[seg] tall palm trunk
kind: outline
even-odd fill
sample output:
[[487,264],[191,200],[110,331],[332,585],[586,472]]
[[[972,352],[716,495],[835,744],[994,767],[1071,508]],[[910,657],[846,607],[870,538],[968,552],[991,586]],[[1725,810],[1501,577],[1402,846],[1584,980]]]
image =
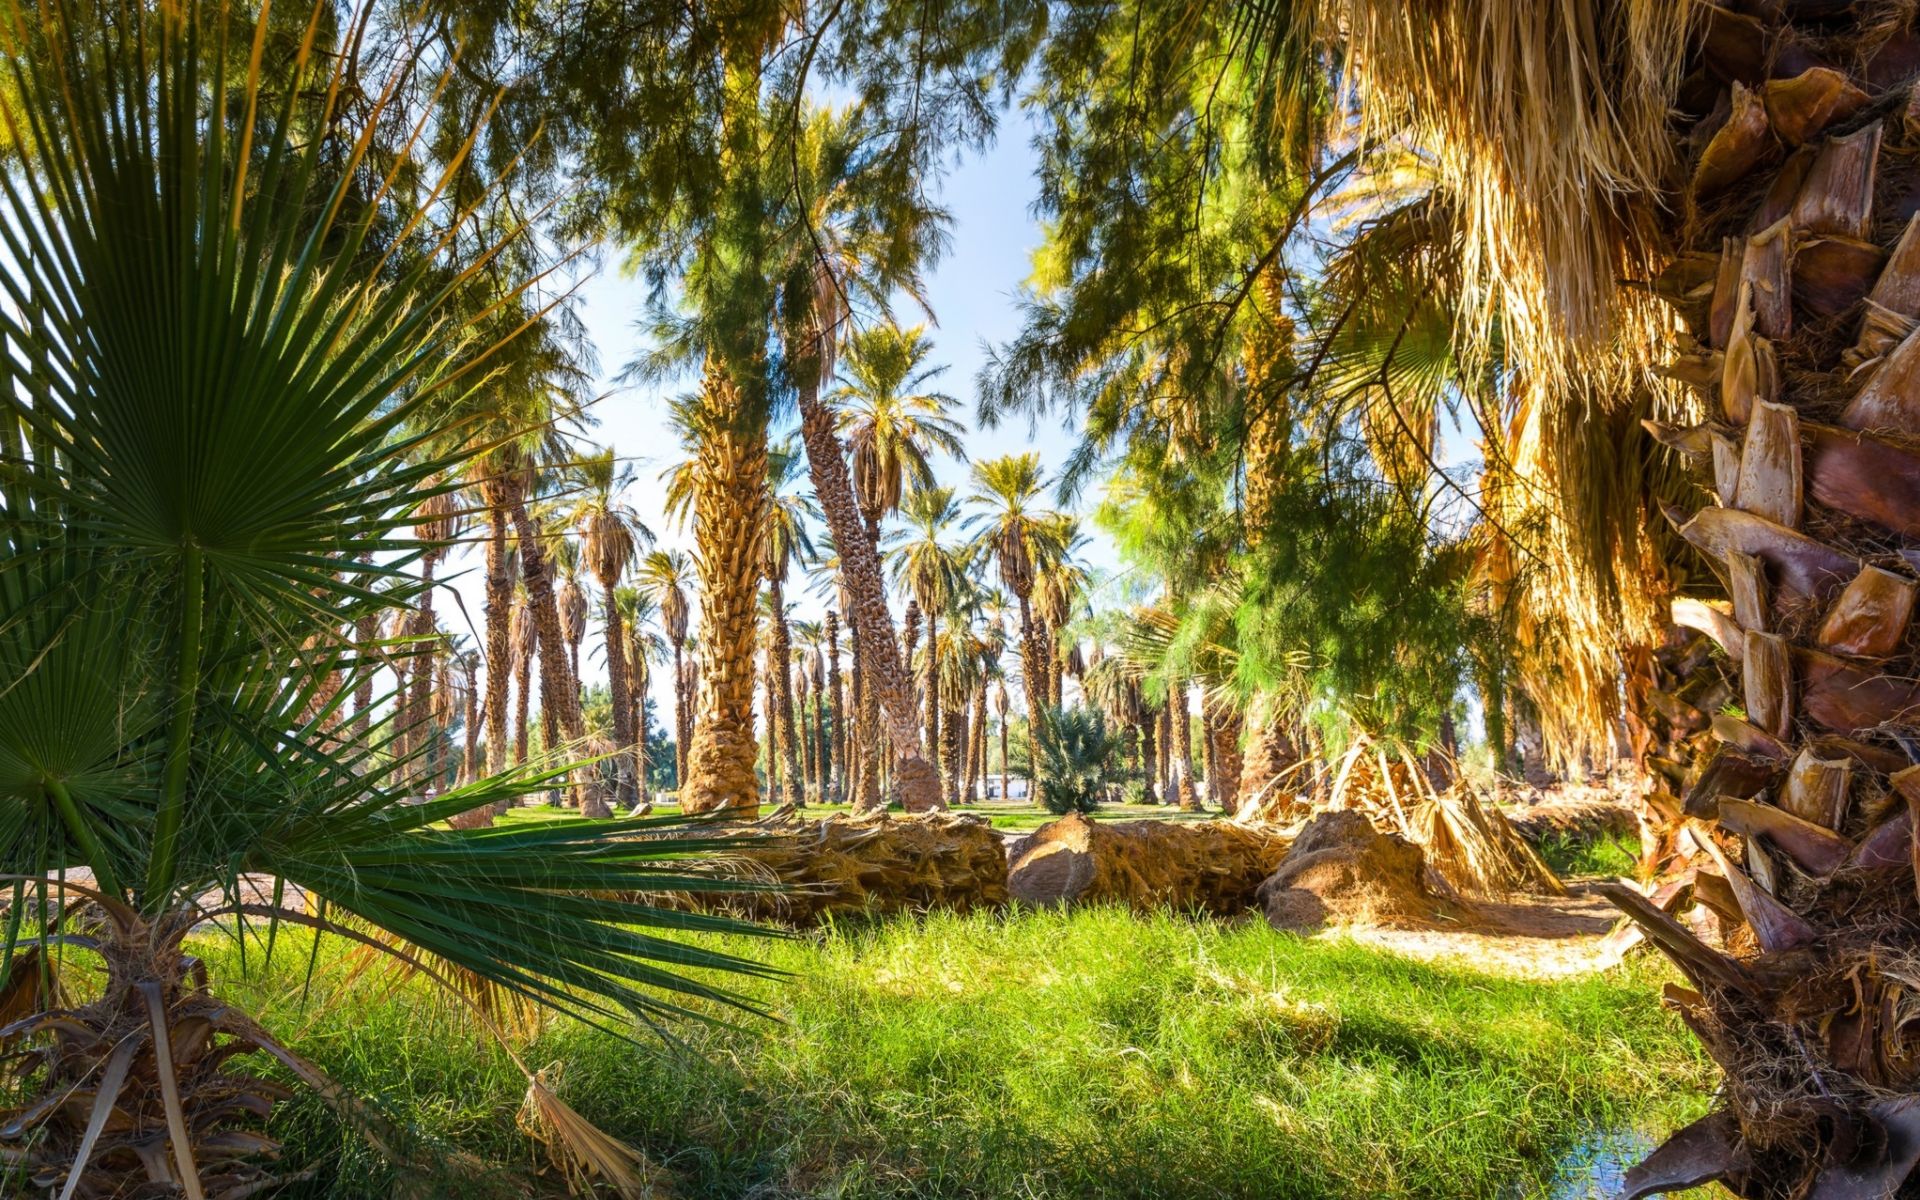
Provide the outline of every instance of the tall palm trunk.
[[770,681],[777,686],[777,694],[769,698],[779,727],[784,779],[795,794],[782,798],[796,804],[804,803],[805,797],[797,769],[795,710],[795,699],[791,682],[790,665],[792,661],[791,632],[785,611],[783,582],[777,576],[768,580],[773,612],[771,631],[772,651],[769,661]]
[[470,784],[480,777],[479,745],[480,735],[480,713],[479,680],[472,655],[463,655],[462,667],[465,683],[463,722],[464,728],[464,741],[459,783]]
[[976,685],[972,698],[972,711],[970,725],[972,737],[968,758],[969,765],[963,799],[971,804],[978,799],[979,786],[986,770],[987,688],[984,680]]
[[515,603],[511,622],[515,681],[514,760],[516,765],[526,764],[529,755],[530,725],[529,719],[532,673],[537,647],[537,636],[529,608],[523,600]]
[[1170,681],[1168,691],[1168,706],[1174,756],[1174,800],[1181,811],[1198,811],[1201,806],[1197,789],[1187,680],[1182,678]]
[[700,666],[698,708],[681,799],[682,810],[692,814],[722,810],[749,817],[758,811],[757,744],[754,715],[754,671],[757,624],[756,605],[766,559],[765,541],[768,535],[767,441],[765,424],[738,417],[733,384],[718,361],[710,357],[703,381],[703,404],[716,415],[698,441],[694,469],[693,501],[696,568],[700,578],[702,602],[698,635]]
[[951,791],[951,770],[941,742],[941,708],[937,608],[925,606],[924,611],[927,628],[924,658],[924,713],[925,745],[933,756],[936,769],[936,782],[939,787],[943,806],[949,802]]
[[819,401],[816,382],[799,390],[803,438],[815,493],[839,553],[848,600],[848,618],[860,632],[860,646],[867,652],[866,683],[872,690],[892,745],[902,802],[909,812],[943,808],[937,773],[919,743],[907,673],[896,652],[877,549],[856,505],[842,442],[835,432],[832,412]]
[[1039,803],[1039,796],[1036,772],[1039,755],[1037,743],[1045,716],[1045,708],[1050,703],[1049,684],[1050,671],[1038,624],[1033,615],[1028,592],[1023,590],[1016,594],[1021,625],[1021,650],[1023,681],[1026,691],[1029,720],[1028,748],[1029,758],[1028,780],[1030,801]]
[[489,507],[489,532],[485,555],[485,591],[484,612],[486,647],[485,729],[489,771],[496,774],[505,770],[508,764],[507,712],[510,674],[513,661],[511,634],[513,593],[508,546],[508,528],[511,518],[503,500],[496,503],[493,487],[482,488]]
[[637,803],[644,784],[644,731],[636,733],[635,714],[628,672],[624,618],[616,601],[617,577],[601,577],[604,618],[604,647],[607,660],[614,740],[618,754],[616,773],[618,807],[629,809]]
[[1203,712],[1209,747],[1209,787],[1213,800],[1227,812],[1233,812],[1237,802],[1239,779],[1243,769],[1243,757],[1240,747],[1243,719],[1235,707],[1224,699],[1216,698],[1210,692],[1203,697]]
[[675,789],[679,791],[684,788],[687,772],[687,757],[690,745],[689,705],[686,686],[687,670],[683,640],[674,640],[674,686]]
[[799,775],[796,780],[796,804],[804,805],[809,795],[816,795],[818,775],[817,746],[809,720],[809,715],[814,699],[811,680],[805,669],[800,669],[797,686],[800,694],[798,728],[800,751]]
[[[1730,956],[1705,945],[1633,891],[1610,892],[1692,979],[1693,989],[1668,988],[1669,1000],[1726,1072],[1724,1108],[1691,1127],[1628,1180],[1678,1181],[1665,1166],[1686,1157],[1689,1184],[1720,1177],[1748,1197],[1908,1195],[1920,1130],[1920,1034],[1910,962],[1920,937],[1915,828],[1920,828],[1920,700],[1912,616],[1920,583],[1920,332],[1920,217],[1908,217],[1918,122],[1904,57],[1880,55],[1912,40],[1875,5],[1704,6],[1700,65],[1730,90],[1688,101],[1693,127],[1676,132],[1683,155],[1699,148],[1670,236],[1680,253],[1653,287],[1674,300],[1702,350],[1672,364],[1679,376],[1699,380],[1711,422],[1698,430],[1662,432],[1710,471],[1719,502],[1694,514],[1680,534],[1717,567],[1733,604],[1708,622],[1740,674],[1743,717],[1720,713],[1710,723],[1719,745],[1691,778],[1672,820],[1701,822],[1694,898],[1750,931],[1752,949]],[[1817,27],[1791,28],[1801,12],[1816,14]]]
[[[408,752],[418,754],[427,748],[434,735],[432,704],[434,650],[431,642],[422,642],[408,649],[418,657],[406,705],[407,715],[404,742]],[[422,589],[414,620],[415,636],[422,638],[432,638],[437,630],[433,602],[436,551],[426,551],[421,558]],[[439,782],[433,775],[424,754],[414,765],[428,795],[437,792]]]
[[827,701],[826,744],[828,748],[823,764],[822,794],[824,802],[834,803],[845,790],[846,754],[846,722],[844,716],[841,667],[839,655],[839,623],[837,611],[829,609],[825,616],[825,632],[827,643],[828,694]]
[[858,625],[850,625],[853,654],[852,684],[854,716],[850,726],[850,752],[846,759],[853,776],[848,796],[856,812],[876,811],[882,804],[878,774],[878,749],[876,745],[877,709],[866,680],[864,665],[864,638]]
[[1160,782],[1156,740],[1156,733],[1159,722],[1159,710],[1147,705],[1143,696],[1142,703],[1138,711],[1141,719],[1136,722],[1140,749],[1140,766],[1145,801],[1151,804],[1160,802],[1159,787]]

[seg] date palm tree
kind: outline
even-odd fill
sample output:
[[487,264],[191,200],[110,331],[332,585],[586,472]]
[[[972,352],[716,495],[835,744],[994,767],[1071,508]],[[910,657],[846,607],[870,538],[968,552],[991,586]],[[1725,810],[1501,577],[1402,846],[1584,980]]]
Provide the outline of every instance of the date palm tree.
[[630,473],[619,469],[611,447],[582,459],[577,469],[583,489],[574,511],[574,523],[580,531],[582,552],[601,590],[601,609],[612,712],[613,738],[620,757],[617,773],[619,805],[629,809],[638,803],[645,784],[645,730],[632,699],[638,690],[632,686],[631,674],[636,668],[627,657],[627,620],[617,593],[640,551],[652,545],[654,536],[632,508],[619,499],[630,480]]
[[656,606],[665,635],[672,651],[674,689],[675,781],[684,781],[692,721],[691,698],[687,688],[688,664],[686,649],[690,628],[689,588],[694,584],[692,562],[684,553],[676,550],[655,550],[648,553],[641,562],[638,574],[642,594]]
[[1022,676],[1028,707],[1030,761],[1038,762],[1035,737],[1050,697],[1052,654],[1041,638],[1032,603],[1036,579],[1066,551],[1061,515],[1040,506],[1044,480],[1037,453],[1026,452],[975,463],[971,475],[973,489],[966,499],[976,510],[964,524],[974,532],[973,552],[996,562],[1001,581],[1015,599],[1020,622]]
[[[816,552],[807,525],[819,515],[809,493],[800,485],[806,462],[799,446],[790,440],[769,450],[767,487],[769,495],[765,574],[769,593],[770,645],[771,660],[784,664],[790,660],[792,644],[785,590],[791,569],[797,562],[803,569]],[[782,766],[790,787],[801,777],[795,771],[797,750],[794,699],[788,672],[783,668],[769,682],[775,691],[769,698],[769,727],[777,723],[778,738],[774,739],[784,754]],[[796,790],[793,802],[804,803],[804,794]]]
[[[938,760],[941,735],[941,658],[936,649],[940,633],[940,618],[963,587],[967,549],[960,542],[949,540],[960,517],[960,507],[951,488],[932,486],[913,489],[902,506],[906,526],[888,539],[894,579],[913,598],[926,623],[922,692],[926,744]],[[940,771],[943,802],[950,802],[955,782],[949,769]]]
[[[379,168],[366,140],[321,137],[361,70],[359,26],[335,30],[317,7],[279,89],[262,85],[263,21],[250,48],[227,40],[242,24],[210,4],[48,6],[10,25],[5,220],[7,231],[0,432],[0,675],[0,857],[15,914],[62,909],[58,926],[10,921],[0,939],[9,1005],[8,1051],[39,1063],[0,1132],[12,1171],[69,1196],[177,1188],[186,1197],[271,1189],[272,1139],[247,1128],[280,1096],[236,1065],[264,1053],[384,1142],[369,1114],[227,997],[216,998],[182,945],[191,929],[218,936],[294,924],[399,954],[437,978],[449,967],[591,1021],[656,1020],[723,993],[676,970],[749,965],[658,934],[686,927],[685,915],[611,897],[711,884],[673,867],[716,843],[673,839],[661,823],[572,822],[511,834],[446,828],[447,820],[547,784],[538,771],[490,777],[419,803],[382,757],[397,732],[390,708],[364,734],[302,714],[325,673],[345,674],[335,705],[378,663],[318,633],[417,604],[420,503],[459,479],[460,453],[430,452],[401,432],[437,393],[474,386],[487,352],[447,302],[473,268],[445,261],[405,196],[436,198],[461,160],[431,164],[423,191],[398,180],[419,164],[405,155]],[[57,944],[96,949],[105,979],[96,999],[69,1004],[46,975]],[[369,572],[393,581],[376,591],[353,581]],[[389,204],[348,204],[365,187]],[[122,36],[87,36],[104,17]],[[418,67],[403,51],[395,86]]]
[[903,330],[889,322],[853,333],[839,367],[839,385],[826,397],[838,412],[839,429],[849,445],[855,491],[869,532],[877,539],[882,519],[900,510],[906,488],[933,487],[932,461],[935,453],[961,459],[963,425],[949,414],[959,401],[928,386],[948,368],[928,363],[934,344],[922,325]]

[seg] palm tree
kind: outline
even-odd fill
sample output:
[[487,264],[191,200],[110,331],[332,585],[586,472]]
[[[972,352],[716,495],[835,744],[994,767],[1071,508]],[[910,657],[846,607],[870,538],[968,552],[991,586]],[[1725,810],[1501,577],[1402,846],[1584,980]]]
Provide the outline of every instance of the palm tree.
[[587,564],[600,586],[605,655],[608,669],[614,743],[621,756],[617,775],[620,806],[630,808],[637,804],[645,784],[645,733],[643,717],[634,704],[635,691],[630,673],[645,667],[631,663],[627,651],[627,621],[619,593],[622,581],[641,550],[652,545],[654,536],[632,508],[618,498],[631,479],[630,474],[619,469],[612,448],[582,458],[577,471],[584,488],[573,513]]
[[838,412],[839,427],[849,446],[855,491],[870,534],[877,540],[882,519],[900,510],[906,486],[921,488],[933,487],[932,456],[937,452],[959,459],[964,454],[961,423],[948,414],[959,403],[949,395],[927,388],[947,367],[926,365],[934,346],[922,325],[903,330],[889,322],[853,334],[840,365],[840,385],[826,397]]
[[975,531],[974,552],[995,559],[1003,585],[1015,596],[1020,619],[1022,672],[1028,707],[1030,762],[1038,762],[1036,738],[1049,697],[1052,655],[1040,639],[1031,601],[1038,574],[1051,566],[1066,551],[1060,515],[1038,507],[1043,485],[1038,455],[1029,451],[976,463],[972,471],[973,490],[966,500],[978,510],[967,519],[966,526]]
[[528,761],[530,730],[529,721],[532,671],[537,651],[537,632],[524,586],[514,588],[509,626],[515,686],[514,746],[513,753],[515,765],[523,765]]
[[672,649],[674,672],[676,781],[685,782],[687,766],[687,754],[691,737],[691,693],[686,686],[689,674],[686,652],[690,621],[688,593],[693,571],[691,562],[683,552],[672,550],[656,550],[647,554],[641,563],[638,574],[643,594],[657,606],[667,639]]
[[636,779],[641,792],[643,811],[650,806],[647,777],[650,767],[647,734],[649,726],[648,695],[651,678],[651,664],[669,657],[665,638],[656,628],[658,609],[652,595],[636,586],[623,586],[616,589],[613,599],[624,627],[624,659],[627,665],[628,703],[635,734]]
[[[194,3],[111,5],[12,25],[4,224],[18,252],[6,256],[0,432],[0,654],[1,868],[14,882],[14,913],[61,911],[60,927],[12,920],[0,938],[21,1045],[39,1064],[9,1101],[1,1137],[13,1179],[65,1180],[65,1196],[163,1190],[187,1196],[249,1194],[273,1187],[274,1140],[252,1128],[277,1097],[234,1062],[266,1053],[353,1122],[370,1114],[187,963],[187,936],[252,938],[260,926],[298,925],[450,969],[590,1020],[621,1010],[657,1020],[714,988],[672,972],[748,966],[692,944],[669,947],[634,927],[681,923],[673,913],[628,899],[644,889],[707,887],[672,864],[710,841],[675,841],[665,825],[566,824],[543,836],[507,838],[446,828],[448,820],[544,785],[537,771],[486,779],[424,801],[380,763],[397,717],[370,713],[365,736],[302,718],[317,679],[297,665],[309,640],[417,605],[420,503],[463,471],[464,457],[399,435],[440,395],[472,387],[492,346],[452,302],[469,273],[410,240],[409,179],[459,171],[460,158],[433,164],[331,134],[352,81],[383,70],[317,10],[284,73],[314,87],[280,88],[282,67],[237,74],[223,9]],[[101,990],[72,995],[32,965],[77,942],[97,950]],[[363,657],[346,665],[343,694],[381,664]],[[353,582],[372,563],[395,583],[378,591]],[[422,67],[402,46],[397,78]],[[97,16],[118,36],[82,36]],[[59,1050],[32,1031],[59,1027]],[[350,203],[365,188],[384,204]]]
[[[895,582],[905,587],[926,622],[926,649],[922,657],[924,676],[922,687],[926,744],[938,756],[941,732],[940,658],[936,650],[940,614],[947,609],[962,586],[966,553],[963,545],[942,541],[951,533],[961,514],[953,489],[935,486],[914,489],[902,509],[907,525],[888,539]],[[954,784],[950,770],[942,770],[943,802],[950,802]]]
[[[791,641],[784,590],[793,563],[805,565],[815,553],[807,525],[818,514],[810,496],[798,486],[804,462],[800,449],[789,440],[769,451],[767,485],[769,496],[765,573],[768,584],[772,660],[785,665],[791,657]],[[769,728],[778,723],[778,742],[785,756],[783,764],[790,787],[800,778],[794,773],[796,740],[794,702],[789,676],[784,666],[769,679],[778,692],[769,697]],[[794,803],[804,803],[804,793],[795,792]]]

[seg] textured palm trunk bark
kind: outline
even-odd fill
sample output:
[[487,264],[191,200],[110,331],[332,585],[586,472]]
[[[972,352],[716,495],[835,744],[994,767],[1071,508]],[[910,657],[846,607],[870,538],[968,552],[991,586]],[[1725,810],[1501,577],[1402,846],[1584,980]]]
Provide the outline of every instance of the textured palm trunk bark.
[[1241,813],[1249,818],[1275,820],[1292,804],[1294,788],[1282,788],[1281,776],[1298,762],[1299,755],[1286,729],[1286,721],[1269,713],[1265,719],[1258,722],[1249,736],[1246,753],[1243,757],[1237,793]]
[[489,772],[502,773],[508,766],[507,712],[512,659],[511,638],[512,583],[508,545],[508,528],[511,518],[503,506],[495,504],[485,491],[489,506],[488,539],[485,552],[485,594],[484,607],[486,671],[485,724]]
[[828,697],[826,720],[826,744],[828,748],[823,761],[822,793],[824,803],[836,803],[845,791],[846,753],[846,726],[843,704],[843,685],[839,652],[839,623],[837,611],[829,609],[825,616],[825,633],[827,641]]
[[[1920,652],[1912,620],[1920,557],[1920,220],[1912,215],[1920,116],[1912,81],[1920,56],[1911,30],[1882,22],[1875,6],[1783,5],[1705,10],[1697,48],[1700,88],[1682,95],[1679,138],[1692,165],[1671,239],[1678,253],[1652,286],[1675,304],[1695,339],[1670,369],[1698,386],[1709,420],[1694,430],[1661,429],[1663,440],[1695,455],[1718,501],[1687,520],[1680,533],[1716,566],[1730,602],[1678,601],[1674,618],[1708,630],[1738,669],[1740,713],[1706,714],[1716,748],[1691,771],[1678,804],[1702,851],[1692,897],[1740,927],[1727,953],[1704,945],[1647,899],[1621,888],[1611,895],[1691,979],[1667,996],[1726,1074],[1721,1109],[1681,1132],[1627,1177],[1629,1197],[1717,1178],[1748,1198],[1909,1196],[1920,1141],[1920,1035],[1910,963],[1920,942],[1920,766]],[[1817,8],[1822,24],[1795,30],[1793,15]]]
[[690,727],[685,682],[687,672],[683,641],[674,641],[674,686],[675,792],[684,788],[687,772],[687,754],[690,747]]
[[[757,599],[765,563],[768,514],[766,427],[760,422],[717,422],[699,442],[695,465],[694,509],[695,557],[702,598],[699,638],[700,678],[698,708],[681,799],[683,812],[700,813],[724,810],[742,816],[755,815],[759,808],[754,698]],[[704,389],[732,388],[719,368],[710,361]],[[726,412],[729,403],[722,398],[705,401],[717,412]]]
[[1235,810],[1239,793],[1239,782],[1243,769],[1243,756],[1240,748],[1243,720],[1240,714],[1227,702],[1208,697],[1203,704],[1210,746],[1209,783],[1214,801],[1229,813]]
[[[431,651],[424,641],[405,648],[413,657],[414,668],[405,700],[402,735],[403,752],[415,757],[411,769],[414,779],[430,794],[434,789],[434,782],[424,754],[432,734],[431,701],[433,675]],[[416,638],[430,638],[434,631],[433,584],[437,554],[430,551],[421,556],[422,592],[410,626]]]
[[926,639],[923,692],[925,745],[933,758],[943,808],[951,800],[951,773],[942,742],[939,657],[938,648],[938,612],[933,609],[924,609],[927,630]]
[[[584,740],[584,727],[577,688],[573,683],[566,653],[566,643],[555,592],[552,565],[522,495],[512,509],[522,570],[537,641],[543,720],[551,722],[556,736],[548,740],[546,750],[551,754],[559,737],[576,745]],[[608,816],[604,799],[595,795],[588,804],[589,815]],[[572,786],[575,804],[582,803],[578,783]]]
[[1168,706],[1174,763],[1171,799],[1181,811],[1199,811],[1201,806],[1196,783],[1188,687],[1187,680],[1177,679],[1168,685]]
[[[791,634],[784,607],[784,589],[782,581],[776,577],[768,580],[773,606],[771,637],[770,679],[777,676],[778,695],[774,699],[779,724],[783,774],[789,787],[796,788],[794,796],[782,798],[797,804],[805,802],[804,790],[798,786],[803,777],[797,773],[795,703],[788,665],[791,661]],[[773,663],[781,664],[776,670]]]
[[1045,707],[1049,702],[1049,670],[1040,631],[1033,615],[1029,596],[1025,591],[1016,595],[1021,625],[1021,649],[1023,684],[1027,700],[1029,723],[1027,744],[1029,764],[1027,776],[1029,785],[1028,800],[1034,803],[1041,802],[1035,770],[1039,761],[1038,740],[1045,717]]
[[855,501],[843,446],[834,430],[832,413],[818,399],[816,388],[801,388],[799,403],[802,419],[802,434],[815,493],[839,553],[848,599],[848,619],[859,629],[862,646],[867,651],[866,682],[873,692],[895,755],[895,771],[903,805],[909,812],[943,808],[937,775],[920,745],[913,717],[914,706],[904,666],[896,653],[876,546],[869,537]]
[[464,785],[474,783],[480,776],[479,748],[481,727],[480,716],[479,678],[472,668],[472,658],[467,658],[463,669],[465,682],[463,722],[464,740],[459,782]]
[[1141,768],[1145,798],[1148,803],[1161,803],[1159,765],[1158,761],[1156,731],[1160,723],[1160,712],[1156,709],[1148,711],[1146,718],[1138,723],[1141,752]]
[[627,809],[638,803],[640,790],[644,786],[642,756],[643,733],[637,733],[632,692],[629,679],[624,622],[615,598],[617,578],[602,578],[605,653],[607,658],[614,741],[616,746],[616,804]]

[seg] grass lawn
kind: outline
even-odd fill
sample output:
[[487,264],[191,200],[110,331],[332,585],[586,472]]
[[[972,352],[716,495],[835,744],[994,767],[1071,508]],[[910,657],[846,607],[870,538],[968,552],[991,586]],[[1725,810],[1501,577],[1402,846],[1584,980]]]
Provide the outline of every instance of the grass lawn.
[[[685,1049],[554,1021],[523,1052],[533,1066],[566,1063],[556,1087],[574,1107],[674,1170],[679,1197],[1525,1197],[1553,1193],[1554,1165],[1599,1131],[1660,1129],[1702,1113],[1713,1073],[1682,1027],[1657,1005],[1659,969],[1647,960],[1616,974],[1545,985],[1414,964],[1345,942],[1284,938],[1256,922],[1223,923],[1088,910],[864,923],[792,941],[740,943],[793,975],[754,990],[782,1019],[683,1029]],[[523,1087],[505,1059],[416,984],[339,1002],[330,993],[342,965],[326,952],[308,996],[304,942],[286,930],[273,967],[262,970],[256,953],[244,978],[232,947],[206,940],[222,986],[359,1094],[375,1096],[419,1130],[437,1160],[464,1150],[498,1169],[427,1193],[461,1197],[559,1195],[538,1151],[513,1126]],[[396,1193],[384,1166],[315,1099],[301,1098],[280,1119],[292,1162],[317,1171],[288,1197],[386,1197]]]

